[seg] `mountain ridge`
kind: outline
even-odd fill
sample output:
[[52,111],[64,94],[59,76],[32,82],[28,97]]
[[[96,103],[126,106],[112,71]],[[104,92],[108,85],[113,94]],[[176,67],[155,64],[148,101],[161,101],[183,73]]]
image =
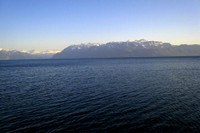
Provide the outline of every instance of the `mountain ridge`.
[[176,56],[200,56],[200,45],[195,44],[193,45],[187,45],[183,44],[179,45],[173,45],[169,43],[158,41],[149,41],[142,39],[140,40],[131,41],[117,42],[109,42],[104,44],[100,44],[96,45],[96,44],[92,45],[91,43],[87,44],[71,45],[66,48],[52,57],[55,59],[82,58],[104,58],[125,57],[155,57]]
[[31,50],[27,51],[23,50],[22,51],[14,50],[8,50],[1,48],[0,49],[0,60],[10,60],[25,59],[48,59],[52,58],[52,57],[55,53],[57,51],[41,51]]
[[24,50],[20,51],[14,50],[7,50],[0,48],[0,60],[31,59],[63,59],[84,58],[110,58],[131,57],[159,57],[180,56],[200,56],[200,45],[198,44],[189,45],[187,44],[173,45],[170,43],[158,41],[149,41],[144,39],[140,39],[140,40],[131,41],[111,42],[106,43],[102,44],[98,43],[90,43],[74,45],[71,45],[62,50],[61,52],[53,50],[40,51],[34,50],[30,50],[28,51]]

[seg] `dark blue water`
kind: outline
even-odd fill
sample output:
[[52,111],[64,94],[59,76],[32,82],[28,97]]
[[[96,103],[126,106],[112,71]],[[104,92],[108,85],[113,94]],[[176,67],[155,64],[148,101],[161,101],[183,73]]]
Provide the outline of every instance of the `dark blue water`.
[[69,132],[67,131],[82,132],[137,132],[200,132],[200,58],[196,57],[188,58],[144,58],[122,59],[93,59],[71,60],[36,60],[0,61],[0,132]]

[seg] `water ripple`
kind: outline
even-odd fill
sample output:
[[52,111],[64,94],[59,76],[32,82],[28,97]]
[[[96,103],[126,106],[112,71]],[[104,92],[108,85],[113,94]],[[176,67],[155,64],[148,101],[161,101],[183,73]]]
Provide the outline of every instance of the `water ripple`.
[[93,132],[183,132],[200,132],[200,92],[199,88],[200,84],[200,60],[196,58],[190,58],[167,58],[113,59],[51,60],[0,61],[0,132]]

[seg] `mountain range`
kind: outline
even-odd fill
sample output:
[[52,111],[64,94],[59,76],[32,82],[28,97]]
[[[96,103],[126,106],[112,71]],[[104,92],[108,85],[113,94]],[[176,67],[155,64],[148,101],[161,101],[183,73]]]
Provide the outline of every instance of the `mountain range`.
[[157,57],[178,56],[200,56],[200,45],[195,44],[191,45],[182,44],[180,45],[173,45],[169,43],[165,43],[158,41],[149,41],[142,39],[140,40],[133,41],[117,42],[111,42],[103,44],[94,44],[90,43],[88,44],[72,45],[66,48],[62,51],[54,55],[53,58],[57,59],[74,58],[106,58],[125,57]]
[[60,52],[61,51],[44,51],[42,52],[34,50],[27,51],[5,50],[0,48],[0,60],[21,59],[51,59],[49,58],[57,59],[61,59],[82,58],[107,58],[128,57],[158,57],[179,56],[200,56],[200,45],[196,44],[189,45],[185,44],[177,45],[173,45],[169,43],[166,43],[158,41],[149,41],[142,39],[140,40],[131,41],[115,42],[110,42],[103,44],[95,43],[91,43],[75,45],[71,45],[66,48]]
[[0,60],[9,60],[24,59],[45,59],[52,58],[52,57],[56,52],[60,52],[58,51],[42,51],[42,52],[34,50],[27,51],[23,50],[24,51],[11,50],[7,50],[0,48]]

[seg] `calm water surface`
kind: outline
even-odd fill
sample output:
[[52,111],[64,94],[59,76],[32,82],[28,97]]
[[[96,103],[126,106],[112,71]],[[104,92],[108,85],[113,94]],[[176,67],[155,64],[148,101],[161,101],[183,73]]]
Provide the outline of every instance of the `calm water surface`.
[[196,57],[188,58],[140,58],[118,59],[98,59],[64,60],[28,60],[6,61],[0,61],[0,132],[69,132],[67,131],[82,132],[137,132],[200,132],[200,58]]

